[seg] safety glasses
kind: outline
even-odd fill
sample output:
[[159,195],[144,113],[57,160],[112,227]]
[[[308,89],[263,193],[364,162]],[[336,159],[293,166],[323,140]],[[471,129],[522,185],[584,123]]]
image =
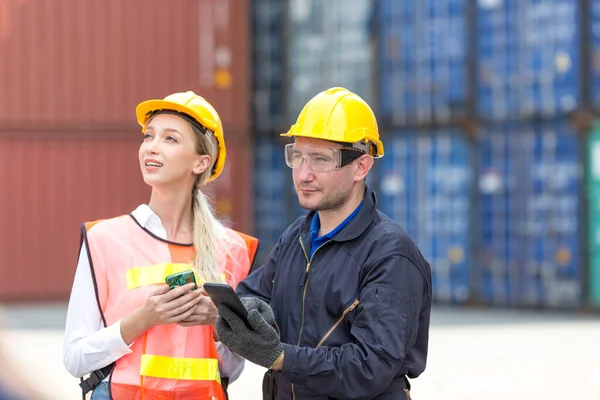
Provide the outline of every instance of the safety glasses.
[[328,172],[339,169],[365,154],[367,154],[359,150],[351,149],[334,149],[309,145],[299,145],[295,143],[290,143],[285,146],[285,158],[287,166],[294,169],[299,168],[304,160],[309,168],[314,172]]

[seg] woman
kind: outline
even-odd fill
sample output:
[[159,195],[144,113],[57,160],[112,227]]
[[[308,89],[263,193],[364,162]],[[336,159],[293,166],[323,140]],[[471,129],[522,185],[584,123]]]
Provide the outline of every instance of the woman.
[[[257,246],[257,240],[225,228],[215,217],[202,190],[207,182],[218,177],[224,166],[226,152],[221,121],[215,110],[205,99],[189,91],[168,96],[163,100],[150,100],[137,105],[136,114],[144,135],[139,151],[139,160],[144,181],[153,188],[149,203],[141,205],[129,215],[85,224],[82,228],[82,245],[67,315],[64,349],[64,365],[75,378],[97,370],[84,385],[102,381],[93,391],[92,399],[224,399],[226,395],[222,385],[221,376],[233,381],[241,374],[244,360],[217,341],[215,326],[217,309],[199,286],[205,281],[225,282],[235,287],[247,274]],[[191,290],[195,284],[188,284],[171,289],[164,282],[168,275],[190,269],[194,271],[200,290]]]

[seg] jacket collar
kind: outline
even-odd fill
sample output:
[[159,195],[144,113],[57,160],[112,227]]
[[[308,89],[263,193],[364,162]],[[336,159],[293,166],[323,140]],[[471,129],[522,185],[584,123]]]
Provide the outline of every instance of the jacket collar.
[[[362,235],[372,221],[377,208],[377,201],[375,193],[369,186],[366,186],[364,196],[363,204],[357,215],[339,232],[330,240],[341,242],[352,240]],[[310,211],[302,222],[300,229],[302,237],[309,237],[310,233],[310,228],[312,220],[316,213],[316,211]]]

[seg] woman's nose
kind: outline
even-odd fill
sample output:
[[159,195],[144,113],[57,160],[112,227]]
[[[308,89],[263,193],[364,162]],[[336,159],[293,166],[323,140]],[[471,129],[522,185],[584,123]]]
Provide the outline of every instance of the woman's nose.
[[147,147],[146,150],[147,152],[152,154],[156,154],[158,149],[158,142],[156,139],[152,139],[151,141],[147,143]]

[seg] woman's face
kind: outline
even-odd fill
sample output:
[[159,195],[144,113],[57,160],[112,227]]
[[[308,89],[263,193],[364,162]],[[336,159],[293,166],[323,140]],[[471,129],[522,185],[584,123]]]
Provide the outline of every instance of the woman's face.
[[172,114],[157,114],[147,124],[144,138],[139,150],[139,161],[144,180],[151,187],[171,188],[188,187],[190,191],[194,184],[197,176],[207,169],[210,163],[210,156],[197,154],[195,135],[188,122],[182,118]]

